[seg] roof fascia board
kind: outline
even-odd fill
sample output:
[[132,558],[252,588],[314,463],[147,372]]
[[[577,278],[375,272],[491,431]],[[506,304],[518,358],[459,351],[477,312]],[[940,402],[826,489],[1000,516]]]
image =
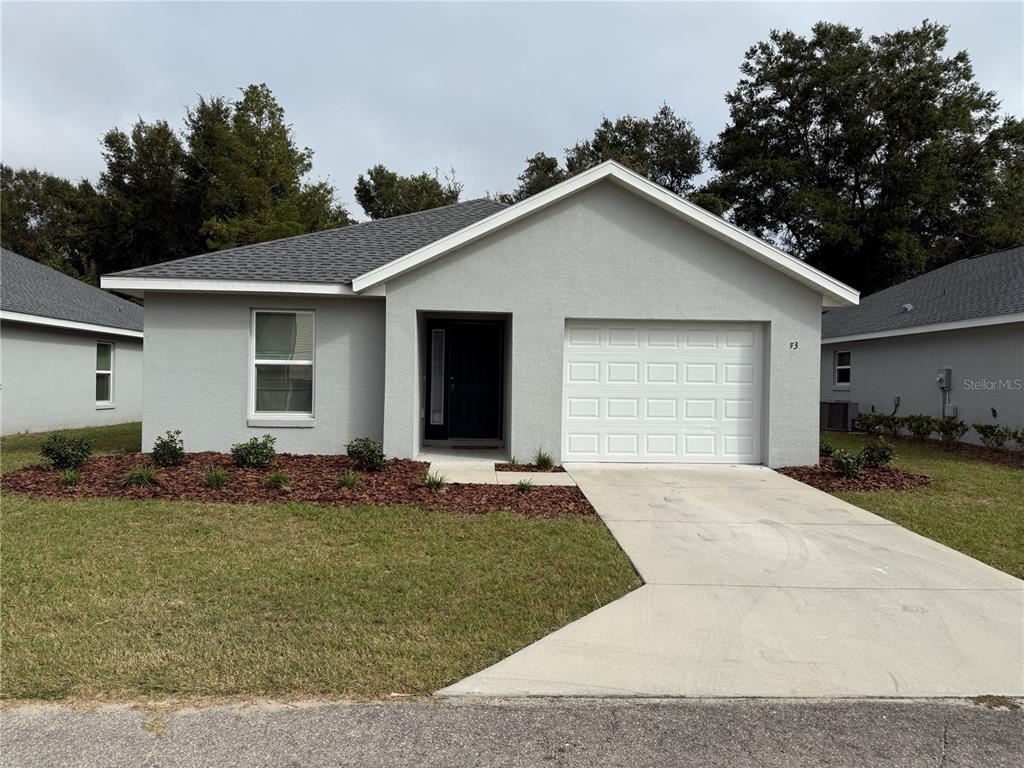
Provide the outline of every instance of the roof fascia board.
[[604,179],[609,178],[712,235],[733,245],[742,251],[784,272],[822,293],[824,305],[842,306],[859,303],[859,292],[722,219],[683,199],[645,178],[612,161],[608,161],[568,180],[409,254],[357,277],[353,281],[354,291],[363,292],[452,250],[464,246]]
[[116,335],[142,339],[144,335],[142,331],[138,331],[108,326],[61,319],[3,310],[0,310],[0,320],[14,322],[50,327],[110,335]]
[[873,332],[836,337],[822,338],[821,344],[828,345],[868,340],[957,330],[1016,323],[1024,323],[1024,313],[1010,314],[965,320]]
[[102,288],[135,295],[148,292],[209,293],[234,294],[295,295],[362,297],[384,296],[383,286],[378,290],[357,293],[349,286],[336,283],[315,283],[283,281],[226,280],[155,278],[104,276],[100,278]]

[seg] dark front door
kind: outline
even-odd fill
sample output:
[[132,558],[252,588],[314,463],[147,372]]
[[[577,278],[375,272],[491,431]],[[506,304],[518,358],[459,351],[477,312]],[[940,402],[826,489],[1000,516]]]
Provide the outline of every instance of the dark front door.
[[[431,356],[427,400],[433,405],[428,415],[427,438],[500,439],[502,431],[501,415],[502,391],[503,326],[500,321],[435,321],[430,324],[428,334],[432,342],[428,347]],[[437,332],[443,332],[443,346],[436,337]],[[439,418],[438,406],[443,402],[443,418]],[[443,398],[438,390],[442,385],[445,390]],[[444,361],[442,378],[440,365],[442,356]]]

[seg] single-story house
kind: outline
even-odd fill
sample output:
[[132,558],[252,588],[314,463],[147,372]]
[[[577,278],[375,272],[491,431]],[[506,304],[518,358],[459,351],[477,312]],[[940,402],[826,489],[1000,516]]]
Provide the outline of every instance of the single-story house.
[[335,453],[356,436],[382,438],[388,455],[415,458],[426,445],[493,446],[526,461],[540,448],[560,461],[700,462],[799,464],[817,461],[819,344],[822,307],[857,303],[858,292],[614,162],[607,162],[513,206],[482,200],[168,262],[102,277],[102,286],[145,297],[146,312],[144,443],[169,429],[182,429],[188,450],[220,450],[260,433],[274,434],[284,452]]
[[8,434],[139,421],[142,417],[143,307],[4,249],[0,249],[0,434]]
[[[822,414],[843,403],[855,404],[849,411],[894,413],[898,415],[927,414],[937,418],[954,417],[966,422],[1024,427],[1024,246],[985,255],[961,260],[863,298],[859,306],[839,308],[824,313],[822,322],[821,385]],[[965,439],[977,442],[979,437],[971,430]]]

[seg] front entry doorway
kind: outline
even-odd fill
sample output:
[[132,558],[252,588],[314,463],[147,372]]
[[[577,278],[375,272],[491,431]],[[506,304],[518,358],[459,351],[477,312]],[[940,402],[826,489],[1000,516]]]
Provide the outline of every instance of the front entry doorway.
[[425,439],[430,440],[477,440],[489,442],[501,440],[503,433],[503,400],[504,320],[428,319],[427,324],[427,378]]

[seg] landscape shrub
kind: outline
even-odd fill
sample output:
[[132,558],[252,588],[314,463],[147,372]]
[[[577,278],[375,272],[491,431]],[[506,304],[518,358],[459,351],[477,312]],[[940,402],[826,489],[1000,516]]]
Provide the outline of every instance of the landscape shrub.
[[61,471],[59,477],[61,485],[68,487],[77,485],[79,480],[79,471],[72,469],[66,469]]
[[274,446],[276,439],[269,434],[265,434],[261,438],[253,437],[249,441],[233,445],[230,450],[236,465],[247,468],[266,468],[272,465],[276,457]]
[[360,482],[357,474],[349,470],[340,475],[337,483],[339,487],[349,490],[355,490]]
[[159,467],[166,467],[181,466],[185,464],[187,459],[180,430],[166,432],[165,436],[158,436],[155,441],[152,453],[152,458],[155,465]]
[[893,445],[880,438],[879,439],[870,441],[864,445],[861,451],[861,459],[863,466],[871,468],[883,468],[889,465],[889,464],[895,456],[895,449]]
[[366,437],[361,437],[350,442],[346,447],[346,454],[355,461],[358,466],[366,471],[375,472],[385,469],[386,459],[381,441]]
[[904,417],[904,425],[914,438],[918,440],[925,440],[929,438],[931,434],[935,432],[937,428],[937,419],[927,414],[912,414]]
[[1024,451],[1024,428],[1020,428],[1013,431],[1012,440],[1017,450]]
[[947,418],[937,421],[936,430],[943,442],[949,445],[954,444],[960,441],[970,428],[961,420],[952,418]]
[[290,479],[285,473],[277,471],[270,474],[267,477],[264,484],[267,489],[274,490],[288,490]]
[[1004,447],[1007,441],[1014,437],[1015,431],[1009,428],[996,425],[973,423],[972,426],[979,436],[983,444],[987,447],[995,449],[999,449]]
[[881,421],[881,429],[887,434],[892,437],[898,437],[905,426],[905,419],[902,417],[883,413]]
[[534,458],[534,464],[538,469],[547,470],[553,468],[554,464],[553,457],[548,453],[542,450],[538,450]]
[[840,477],[849,478],[856,478],[860,475],[862,463],[862,459],[860,455],[855,455],[843,449],[836,449],[831,457],[833,466],[836,472]]
[[61,432],[55,432],[48,436],[42,445],[40,451],[41,456],[55,469],[61,470],[68,469],[75,469],[81,466],[91,457],[91,445],[85,438],[77,437]]
[[428,471],[424,477],[423,481],[423,485],[432,491],[437,492],[443,491],[447,485],[447,477],[437,472],[430,472]]
[[875,435],[880,434],[883,422],[887,414],[877,413],[872,413],[860,414],[854,424],[867,433]]
[[835,448],[827,437],[823,435],[819,439],[819,457],[830,457],[834,452]]
[[205,485],[209,488],[217,490],[225,487],[229,478],[229,474],[226,469],[218,467],[213,467],[206,470],[203,477]]
[[534,490],[534,484],[531,480],[527,479],[522,479],[517,482],[516,486],[517,490],[521,493],[526,493]]
[[153,467],[146,465],[137,465],[126,474],[124,480],[125,485],[144,487],[148,487],[157,484],[157,474]]

